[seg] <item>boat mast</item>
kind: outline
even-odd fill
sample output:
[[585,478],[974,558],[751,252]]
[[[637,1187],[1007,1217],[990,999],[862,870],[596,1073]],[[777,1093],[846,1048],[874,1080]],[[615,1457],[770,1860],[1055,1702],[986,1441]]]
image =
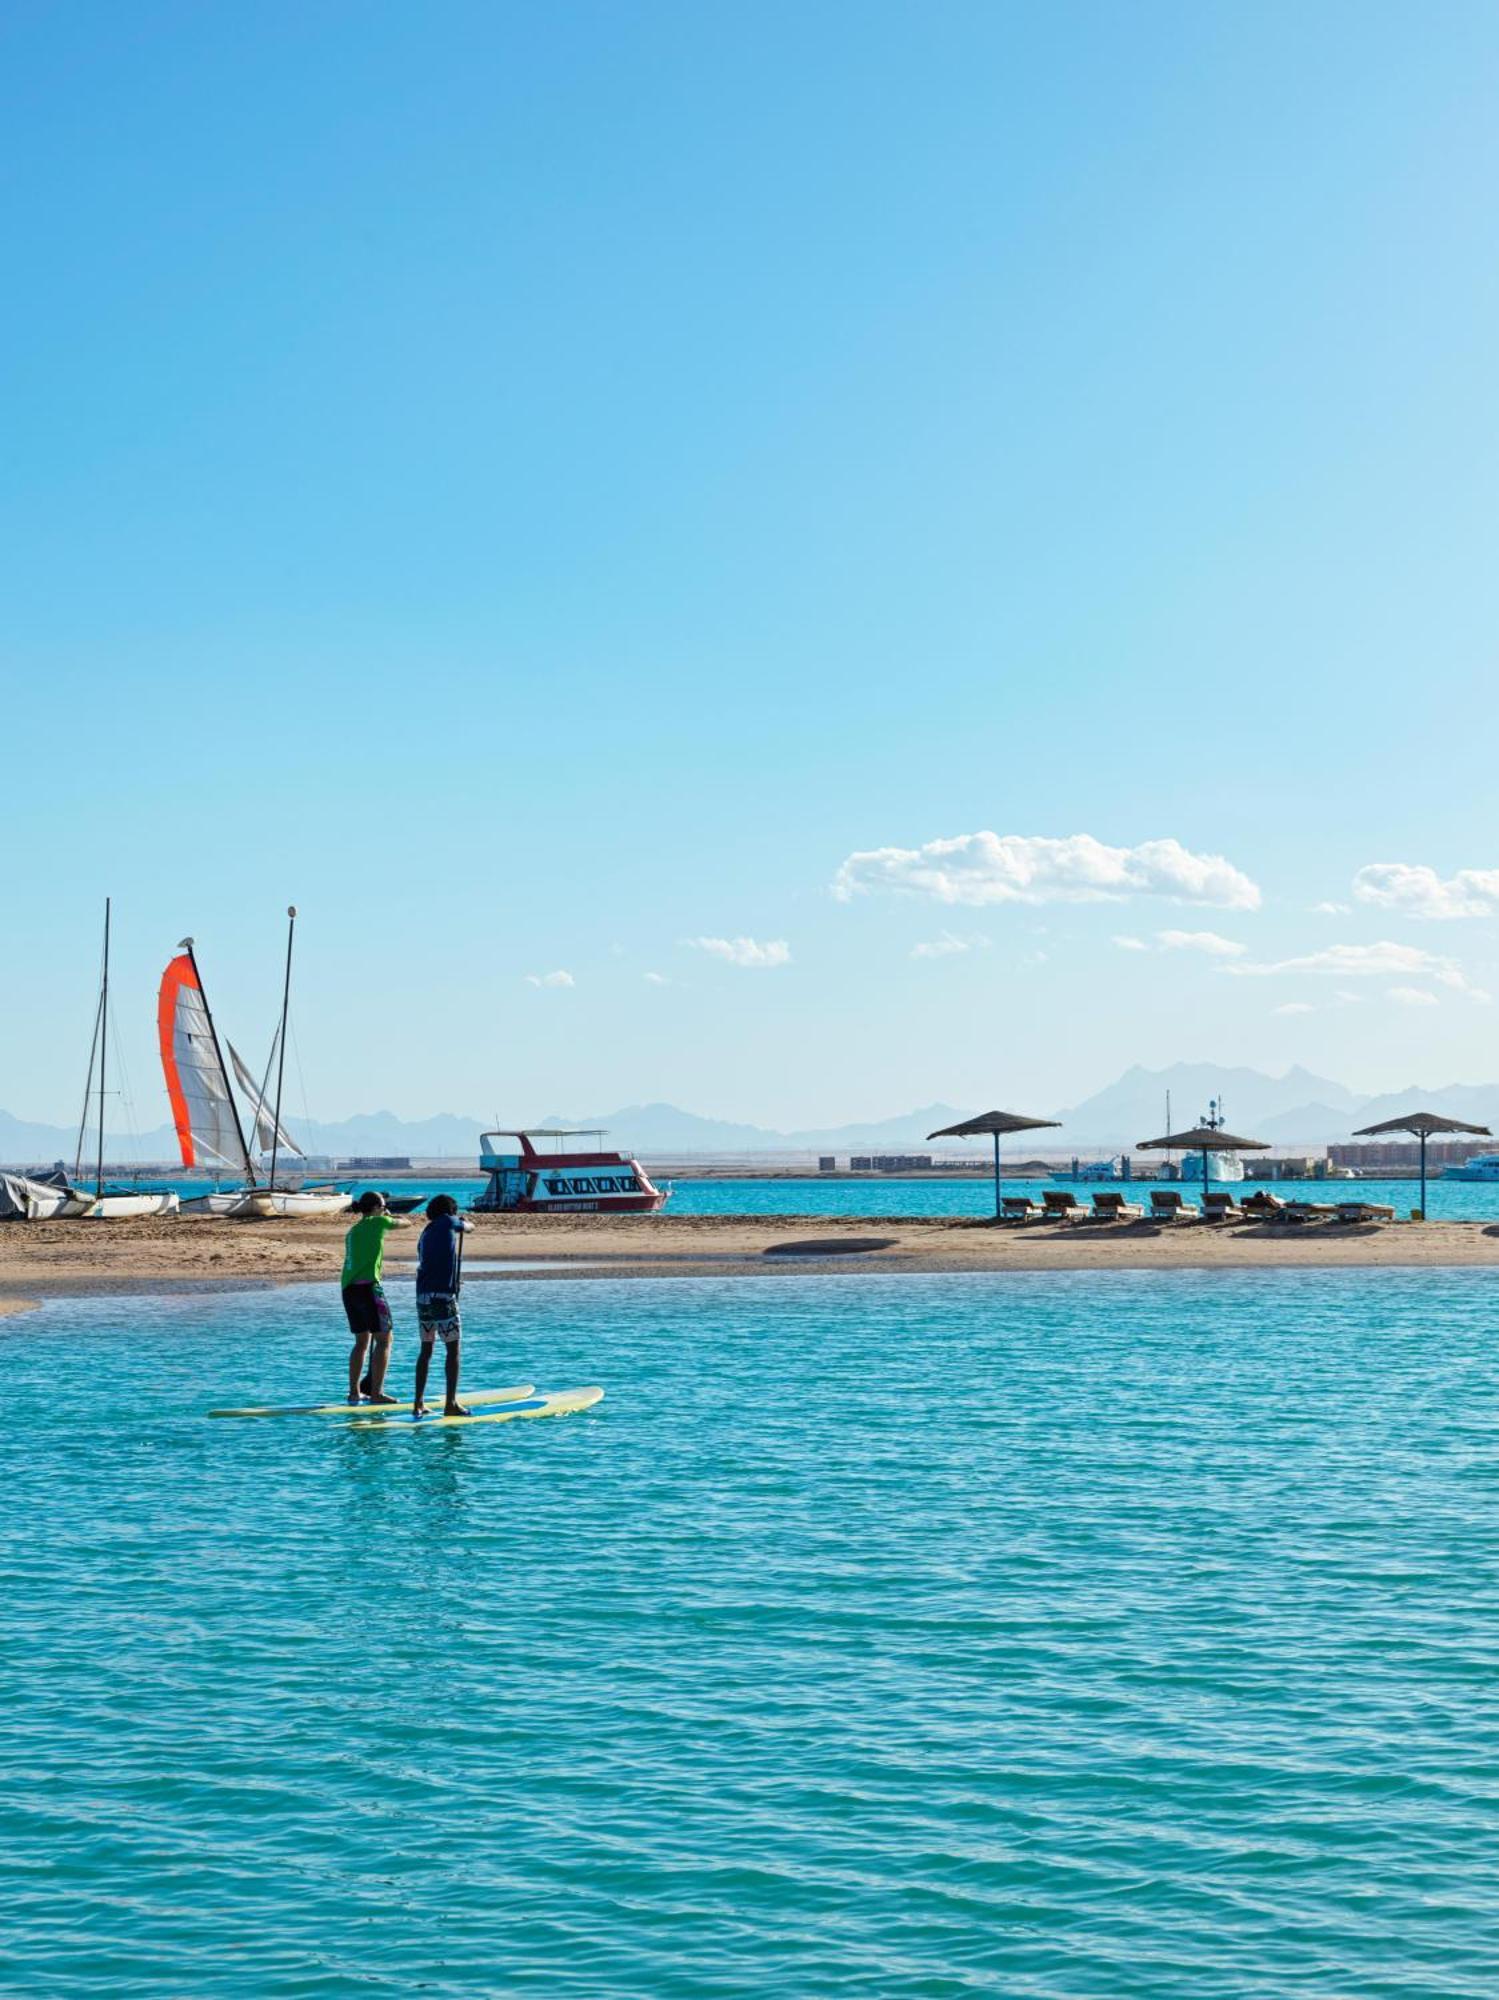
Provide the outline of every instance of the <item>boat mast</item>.
[[273,1117],[273,1137],[269,1187],[274,1190],[281,1129],[281,1110],[294,931],[297,912],[295,906],[289,906],[282,1012],[279,1037],[276,1089]]
[[111,911],[111,899],[106,897],[103,958],[99,1012],[99,1084],[96,1171],[96,1199],[102,1197],[103,1187],[106,1064],[107,1060],[108,1002]]
[[209,1030],[215,1055],[224,1084],[237,1138],[239,1139],[247,1180],[252,1188],[257,1185],[252,1159],[244,1138],[229,1072],[223,1060],[223,1054],[196,958],[192,938],[184,938],[181,946],[186,952],[193,969]]
[[100,996],[96,1004],[95,1023],[93,1033],[73,1166],[75,1177],[83,1174],[82,1159],[90,1121],[90,1113],[94,1095],[95,1066],[99,1051],[103,1005],[103,985],[101,980]]

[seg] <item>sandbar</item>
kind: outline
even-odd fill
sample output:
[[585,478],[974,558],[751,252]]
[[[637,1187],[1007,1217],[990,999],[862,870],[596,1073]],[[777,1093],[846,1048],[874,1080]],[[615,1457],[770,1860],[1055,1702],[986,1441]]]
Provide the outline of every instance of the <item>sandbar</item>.
[[[1499,1223],[1440,1221],[1348,1226],[1324,1222],[1292,1226],[1127,1223],[1002,1227],[967,1217],[670,1216],[476,1216],[466,1251],[471,1282],[504,1282],[535,1275],[556,1282],[627,1276],[757,1275],[770,1279],[799,1271],[961,1272],[1499,1266]],[[55,1297],[93,1293],[146,1293],[337,1280],[346,1220],[144,1219],[128,1221],[58,1221],[0,1225],[0,1314]],[[414,1225],[392,1236],[387,1253],[387,1282],[409,1279],[418,1228]]]

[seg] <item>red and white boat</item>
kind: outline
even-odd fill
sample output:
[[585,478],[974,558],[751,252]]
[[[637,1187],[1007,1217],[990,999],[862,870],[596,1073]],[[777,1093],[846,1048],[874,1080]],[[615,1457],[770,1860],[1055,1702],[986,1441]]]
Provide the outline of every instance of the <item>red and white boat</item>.
[[[540,1128],[530,1131],[492,1131],[481,1134],[480,1169],[489,1176],[487,1187],[473,1205],[477,1212],[561,1213],[588,1212],[653,1213],[664,1205],[670,1194],[655,1187],[638,1161],[626,1153],[597,1150],[538,1152],[532,1140],[602,1139],[602,1131]],[[519,1151],[502,1150],[497,1142],[507,1138],[519,1141]]]

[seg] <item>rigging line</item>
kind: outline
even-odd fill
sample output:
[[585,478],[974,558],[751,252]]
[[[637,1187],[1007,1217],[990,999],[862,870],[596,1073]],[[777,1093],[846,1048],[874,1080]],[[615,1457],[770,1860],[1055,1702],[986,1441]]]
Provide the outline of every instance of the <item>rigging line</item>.
[[98,1055],[100,1031],[103,1019],[104,998],[102,983],[96,1007],[94,1026],[77,1143],[75,1150],[74,1173],[79,1176],[82,1171],[82,1154],[87,1131],[95,1068]]
[[313,1122],[307,1097],[305,1078],[295,1026],[294,1017],[288,1014],[287,1027],[288,1039],[296,1069],[304,1135],[309,1135],[308,1144],[313,1126]]
[[266,1066],[259,1088],[259,1109],[254,1121],[258,1149],[263,1153],[265,1149],[259,1142],[263,1126],[265,1108],[269,1100],[268,1096],[271,1072],[274,1067],[281,1026],[279,1016],[271,1043]]
[[130,1140],[130,1156],[139,1176],[141,1134],[138,1122],[133,1090],[118,1023],[118,1011],[110,1022],[110,1038],[116,1072],[120,1080],[118,1088],[113,1094],[119,1101],[125,1137]]

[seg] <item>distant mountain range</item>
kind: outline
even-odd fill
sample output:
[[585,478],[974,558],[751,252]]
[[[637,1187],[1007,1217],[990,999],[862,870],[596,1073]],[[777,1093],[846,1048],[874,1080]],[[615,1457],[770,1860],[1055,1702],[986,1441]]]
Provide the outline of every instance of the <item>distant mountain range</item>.
[[[1222,1099],[1229,1129],[1285,1148],[1317,1146],[1347,1139],[1352,1130],[1419,1107],[1499,1129],[1499,1084],[1420,1087],[1367,1097],[1298,1067],[1278,1078],[1249,1068],[1182,1063],[1158,1072],[1134,1066],[1113,1084],[1070,1108],[1054,1110],[1025,1101],[1000,1107],[1059,1119],[1061,1129],[1034,1135],[1040,1152],[1123,1151],[1165,1131],[1167,1091],[1175,1130],[1197,1123],[1212,1096]],[[611,1144],[658,1156],[925,1150],[927,1133],[992,1106],[935,1104],[872,1122],[786,1131],[706,1117],[661,1102],[588,1115],[554,1115],[537,1124],[608,1130]],[[447,1114],[409,1122],[389,1112],[373,1112],[337,1122],[302,1124],[296,1134],[311,1154],[338,1156],[402,1155],[418,1159],[476,1159],[483,1120]],[[0,1110],[0,1162],[37,1164],[72,1156],[77,1130],[21,1121]],[[115,1162],[171,1160],[177,1151],[170,1126],[131,1137],[109,1136],[105,1152]]]

